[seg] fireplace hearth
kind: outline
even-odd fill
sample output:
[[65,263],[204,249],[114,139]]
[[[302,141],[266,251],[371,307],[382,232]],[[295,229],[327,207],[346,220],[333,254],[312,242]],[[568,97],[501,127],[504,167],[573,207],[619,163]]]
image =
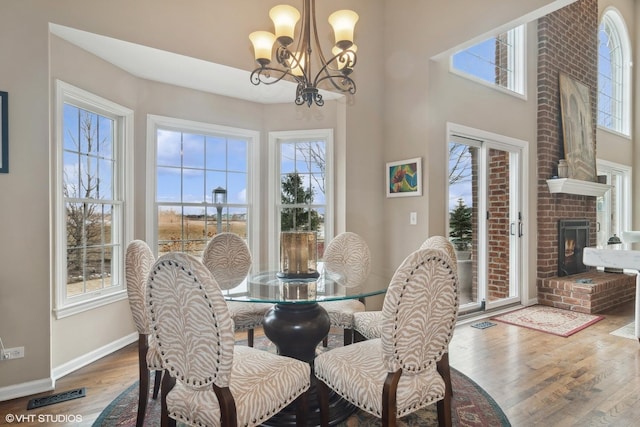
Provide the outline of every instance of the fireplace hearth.
[[558,276],[566,276],[586,272],[588,268],[583,262],[583,250],[588,245],[589,237],[589,221],[585,219],[566,219],[559,220],[558,227],[559,232],[558,237]]

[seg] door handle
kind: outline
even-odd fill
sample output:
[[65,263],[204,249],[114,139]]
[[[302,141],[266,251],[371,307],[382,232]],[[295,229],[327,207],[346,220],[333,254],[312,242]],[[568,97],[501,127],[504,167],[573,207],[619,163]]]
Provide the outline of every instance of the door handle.
[[511,222],[513,223],[510,223],[510,235],[515,235],[514,230],[515,223]]

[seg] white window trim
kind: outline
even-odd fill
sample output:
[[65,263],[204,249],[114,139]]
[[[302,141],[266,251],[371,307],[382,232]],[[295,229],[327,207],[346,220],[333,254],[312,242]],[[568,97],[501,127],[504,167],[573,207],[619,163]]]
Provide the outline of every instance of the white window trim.
[[[55,162],[52,191],[55,209],[53,215],[55,227],[54,254],[54,274],[55,302],[53,310],[57,319],[70,316],[127,298],[124,268],[124,254],[126,246],[133,236],[133,204],[131,198],[133,194],[133,136],[134,112],[130,109],[59,80],[56,80],[55,117]],[[120,285],[67,299],[66,290],[66,246],[65,202],[62,189],[63,183],[63,157],[61,148],[63,143],[63,130],[62,122],[65,102],[87,106],[94,111],[110,116],[117,115],[118,131],[117,143],[114,148],[121,168],[114,178],[115,184],[119,189],[123,203],[120,258],[117,277],[112,276],[112,280],[117,280]]]
[[[279,144],[292,141],[309,140],[324,140],[326,144],[325,153],[325,199],[326,203],[324,228],[325,232],[325,241],[328,242],[334,235],[334,162],[334,138],[332,129],[317,129],[313,130],[279,131],[269,133],[269,182],[268,201],[269,211],[268,218],[269,222],[268,235],[273,236],[280,236],[280,225],[278,205],[280,204],[280,155]],[[279,238],[277,239],[270,239],[268,253],[269,251],[268,264],[270,269],[277,269],[279,264]]]
[[157,192],[156,171],[156,138],[158,129],[170,129],[182,132],[195,132],[207,135],[226,135],[246,139],[248,143],[248,166],[249,178],[247,184],[247,203],[248,215],[247,232],[248,242],[254,263],[253,270],[258,271],[260,257],[259,208],[259,193],[260,173],[259,150],[260,133],[256,131],[194,121],[149,114],[147,118],[147,140],[146,209],[146,239],[153,251],[157,255],[158,237],[156,233],[157,227],[157,219],[156,196]]
[[619,189],[619,193],[616,198],[616,211],[618,215],[618,223],[621,230],[626,231],[631,230],[632,222],[632,204],[632,185],[633,167],[601,159],[596,159],[596,165],[598,173],[614,173],[622,177],[623,181],[623,188]]
[[[618,10],[614,7],[609,6],[604,11],[599,22],[599,28],[605,18],[609,19],[611,23],[615,28],[620,42],[622,61],[622,92],[621,96],[622,100],[622,121],[620,130],[610,128],[600,125],[598,120],[596,120],[597,126],[600,129],[625,138],[631,141],[632,127],[631,117],[632,103],[632,60],[631,62],[632,55],[628,29],[622,16]],[[598,94],[600,91],[600,87],[598,87]]]
[[509,77],[509,87],[504,87],[480,78],[476,76],[458,69],[454,67],[453,60],[454,55],[472,46],[485,40],[479,40],[475,39],[454,52],[449,57],[449,72],[479,84],[506,94],[525,100],[527,100],[527,87],[526,83],[527,79],[526,59],[527,47],[526,32],[527,24],[522,24],[509,30],[502,31],[507,33],[509,42],[514,44],[514,55],[509,55],[509,66],[514,68],[513,76]]

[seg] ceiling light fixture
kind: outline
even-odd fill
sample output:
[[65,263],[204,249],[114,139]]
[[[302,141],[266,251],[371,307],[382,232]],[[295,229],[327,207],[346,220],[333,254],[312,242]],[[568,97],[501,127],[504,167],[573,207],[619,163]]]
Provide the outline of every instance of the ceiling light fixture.
[[[274,84],[286,77],[296,82],[297,86],[295,104],[300,105],[306,104],[310,107],[314,103],[320,107],[325,103],[318,89],[319,84],[328,80],[336,90],[352,94],[356,93],[356,85],[350,76],[356,63],[356,47],[353,43],[354,28],[359,16],[351,10],[339,10],[330,15],[328,20],[334,30],[335,42],[330,59],[326,60],[320,47],[316,23],[315,0],[304,0],[301,27],[295,48],[291,48],[294,41],[294,32],[296,24],[300,18],[300,12],[290,5],[279,5],[272,8],[269,13],[275,27],[275,34],[265,31],[252,32],[249,36],[254,48],[255,59],[259,66],[252,72],[250,79],[253,84]],[[271,67],[273,44],[278,42],[274,58],[282,68]],[[312,56],[318,63],[319,69],[314,76],[312,72]]]

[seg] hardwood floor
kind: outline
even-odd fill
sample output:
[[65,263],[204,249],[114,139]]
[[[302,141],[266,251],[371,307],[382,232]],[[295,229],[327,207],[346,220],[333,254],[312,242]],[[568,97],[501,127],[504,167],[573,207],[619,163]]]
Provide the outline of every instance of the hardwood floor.
[[[471,378],[484,388],[502,408],[514,427],[523,426],[635,426],[640,424],[640,343],[636,340],[612,336],[610,332],[633,321],[633,304],[629,303],[613,311],[604,313],[605,319],[567,338],[560,337],[498,322],[495,326],[482,330],[464,324],[457,327],[450,348],[450,364]],[[125,348],[55,382],[57,392],[86,386],[86,397],[29,411],[25,409],[31,396],[0,403],[0,425],[9,425],[5,420],[5,415],[30,416],[33,422],[16,422],[10,425],[41,426],[37,416],[81,416],[81,423],[65,422],[59,418],[49,424],[57,426],[90,426],[104,408],[119,394],[137,379],[137,345],[131,344]]]

